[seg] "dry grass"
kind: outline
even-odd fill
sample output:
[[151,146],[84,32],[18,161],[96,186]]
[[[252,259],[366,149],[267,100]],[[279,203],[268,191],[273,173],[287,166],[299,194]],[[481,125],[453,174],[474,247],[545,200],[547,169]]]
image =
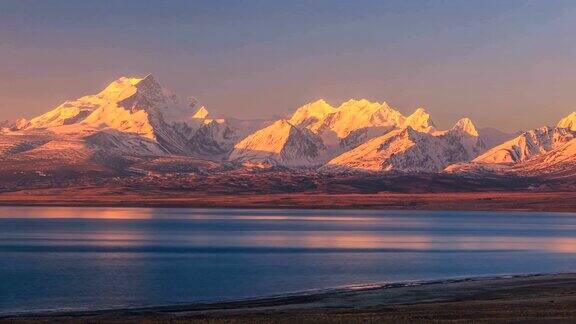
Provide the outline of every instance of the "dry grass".
[[74,187],[68,188],[26,190],[0,193],[0,205],[77,206],[157,207],[246,208],[297,208],[332,209],[445,210],[479,210],[558,211],[571,212],[576,211],[576,192],[468,192],[426,193],[395,193],[329,194],[317,192],[270,194],[241,194],[237,195],[225,194],[203,194],[196,191],[144,190],[122,187]]

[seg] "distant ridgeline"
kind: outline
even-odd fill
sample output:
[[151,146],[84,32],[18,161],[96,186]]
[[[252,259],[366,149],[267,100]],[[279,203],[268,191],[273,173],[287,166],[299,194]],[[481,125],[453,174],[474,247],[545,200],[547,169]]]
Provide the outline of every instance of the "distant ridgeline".
[[217,170],[223,172],[240,169],[258,170],[280,168],[327,173],[448,173],[453,175],[472,176],[492,174],[538,175],[565,174],[574,170],[576,158],[576,113],[572,113],[553,127],[546,126],[519,134],[507,134],[491,128],[477,130],[470,118],[461,118],[451,129],[438,130],[425,109],[419,108],[411,115],[405,116],[385,103],[351,99],[335,107],[321,99],[298,108],[292,115],[280,120],[247,120],[231,118],[213,118],[207,109],[196,100],[184,101],[163,87],[149,74],[145,78],[121,77],[97,94],[69,101],[38,117],[2,123],[0,138],[0,172],[34,172],[37,176],[49,177],[61,172],[79,172],[98,171],[113,174],[148,174],[150,164],[155,166],[154,172],[177,173]]

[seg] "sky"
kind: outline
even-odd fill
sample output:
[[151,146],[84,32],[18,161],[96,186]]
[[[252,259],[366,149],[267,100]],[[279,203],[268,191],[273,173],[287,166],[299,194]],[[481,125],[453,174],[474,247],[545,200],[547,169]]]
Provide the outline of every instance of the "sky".
[[478,126],[492,126],[508,131],[551,125],[576,108],[576,1],[548,0],[482,0],[391,0],[387,1],[343,0],[226,0],[161,1],[99,0],[0,0],[0,119],[35,116],[53,108],[65,100],[95,93],[119,76],[143,76],[151,72],[160,83],[183,97],[197,97],[215,114],[252,118],[284,116],[306,102],[324,98],[334,106],[349,98],[365,98],[375,101],[385,101],[406,115],[421,105],[427,109],[438,126],[447,127],[461,117],[471,117]]

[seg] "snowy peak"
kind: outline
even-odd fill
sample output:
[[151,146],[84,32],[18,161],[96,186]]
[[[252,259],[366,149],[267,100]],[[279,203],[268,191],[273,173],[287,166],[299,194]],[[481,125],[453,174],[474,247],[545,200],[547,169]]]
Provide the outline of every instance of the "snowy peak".
[[330,105],[323,98],[318,100],[299,107],[294,114],[290,118],[289,122],[294,125],[301,125],[305,127],[317,122],[321,121],[324,117],[333,112],[334,112],[335,108]]
[[141,89],[146,88],[160,88],[160,86],[152,74],[148,74],[143,78],[132,78],[131,81],[132,81],[134,86],[136,86]]
[[[392,171],[413,172],[439,172],[452,163],[467,161],[475,157],[484,150],[484,146],[476,133],[469,120],[463,120],[456,128],[448,131],[430,132],[431,128],[430,124],[422,130],[416,130],[410,125],[375,138],[331,160],[326,168],[340,170]],[[421,126],[426,124],[416,123]],[[420,116],[424,115],[420,111]]]
[[120,101],[132,95],[136,90],[136,85],[144,78],[128,77],[121,77],[112,82],[101,91],[97,96],[104,99]]
[[460,132],[471,136],[478,137],[479,135],[478,130],[477,132],[476,128],[471,119],[467,118],[463,118],[459,120],[458,120],[451,130],[454,131]]
[[161,87],[151,74],[143,78],[133,78],[123,77],[113,82],[97,95],[102,100],[97,108],[83,120],[81,124],[97,128],[111,128],[123,132],[138,134],[154,140],[158,134],[163,132],[158,129],[162,121],[182,119],[189,109],[185,107],[179,107],[177,98]]
[[[88,95],[72,101],[67,101],[57,107],[53,110],[32,119],[25,125],[20,125],[20,129],[25,128],[48,128],[76,124],[90,124],[95,122],[102,121],[102,116],[106,114],[111,125],[124,122],[126,116],[134,113],[139,110],[150,108],[159,103],[165,103],[176,99],[172,97],[168,98],[164,94],[159,84],[154,80],[153,76],[149,75],[143,78],[129,77],[122,77],[114,81],[96,95]],[[141,113],[137,118],[142,119]]]
[[254,164],[267,166],[278,165],[297,167],[307,167],[315,165],[319,165],[323,163],[321,156],[325,148],[320,140],[316,135],[305,129],[300,129],[293,125],[288,120],[280,120],[250,135],[235,145],[233,152],[230,155],[229,160],[237,162]]
[[468,163],[451,166],[445,170],[452,172],[457,172],[472,173],[480,171],[488,171],[505,172],[509,171],[527,174],[538,174],[542,172],[551,172],[560,165],[573,165],[576,160],[576,131],[572,130],[567,124],[561,124],[568,127],[543,127],[524,132],[519,135],[492,148]]
[[88,137],[95,139],[111,139],[107,134],[114,134],[114,138],[121,142],[124,135],[126,141],[131,143],[134,150],[126,153],[131,156],[139,155],[137,142],[142,144],[143,153],[150,143],[155,143],[158,152],[169,154],[200,155],[204,158],[220,160],[228,155],[238,140],[261,125],[261,122],[248,120],[240,122],[221,119],[209,119],[209,111],[195,99],[181,102],[179,98],[168,90],[162,87],[151,74],[144,77],[119,77],[96,94],[84,96],[78,99],[67,101],[50,111],[29,121],[23,120],[17,123],[11,123],[5,132],[13,131],[43,133],[50,136],[72,137],[81,142],[88,141]]
[[334,112],[327,115],[318,123],[314,124],[309,127],[313,132],[323,132],[328,130],[334,132],[337,137],[342,139],[345,138],[355,131],[375,127],[394,127],[403,122],[404,118],[399,112],[393,109],[386,103],[371,102],[365,99],[351,99],[341,104]]
[[525,132],[515,138],[496,146],[472,161],[476,163],[501,164],[509,164],[526,161],[534,157],[548,152],[564,144],[573,139],[576,133],[568,128],[558,128],[543,127]]
[[149,73],[145,78],[131,77],[121,77],[111,83],[96,96],[106,102],[122,102],[138,94],[141,99],[153,100],[154,101],[163,96],[163,89],[156,81],[154,77]]
[[571,114],[561,119],[557,125],[557,127],[562,128],[567,128],[571,130],[576,131],[576,112],[572,112]]
[[437,132],[436,135],[448,138],[452,138],[451,142],[459,144],[458,150],[466,152],[466,158],[460,161],[468,161],[478,156],[486,151],[486,145],[482,137],[481,137],[472,121],[468,118],[461,118],[450,130],[443,132]]
[[391,113],[395,115],[395,113],[399,113],[394,110],[385,102],[372,102],[366,99],[350,99],[347,101],[342,103],[337,109],[341,111],[361,113],[363,113],[367,115],[371,115],[377,113],[384,114]]
[[94,95],[88,95],[72,101],[67,101],[50,111],[27,122],[22,122],[15,125],[14,129],[23,131],[34,130],[46,130],[50,133],[83,138],[96,132],[109,131],[116,131],[122,134],[139,137],[148,141],[154,141],[165,151],[171,153],[188,154],[191,148],[190,141],[194,133],[207,121],[208,111],[203,107],[198,108],[197,102],[192,105],[181,104],[178,97],[160,85],[151,74],[144,77],[121,77],[112,82],[101,91]]
[[465,155],[461,151],[455,150],[455,146],[442,138],[434,136],[430,133],[418,132],[409,126],[403,129],[398,129],[371,140],[335,158],[328,163],[326,170],[349,170],[382,171],[421,172],[439,172],[446,166],[455,161],[461,161]]
[[372,108],[372,110],[382,108],[380,107],[385,107],[389,108],[388,104],[385,102],[380,103],[378,102],[372,102],[367,99],[363,98],[359,99],[353,98],[350,99],[342,103],[341,104],[338,108],[339,109],[343,109],[350,108],[354,109],[365,108]]
[[[230,158],[248,160],[252,157],[256,160],[263,160],[262,155],[253,154],[258,151],[279,154],[287,146],[288,130],[293,128],[297,131],[315,135],[314,141],[319,141],[323,148],[321,156],[331,159],[326,169],[334,169],[384,171],[440,171],[449,164],[454,162],[469,161],[485,151],[485,147],[472,121],[467,118],[460,119],[451,130],[437,131],[429,113],[423,108],[419,108],[407,118],[384,102],[374,102],[364,99],[351,99],[334,108],[322,99],[298,108],[289,121],[281,120],[249,136],[238,145]],[[247,148],[253,153],[246,153]]]
[[423,108],[418,108],[416,111],[406,118],[404,125],[409,126],[418,131],[426,132],[430,132],[434,130],[435,126],[431,119],[430,114]]
[[[141,79],[135,78],[128,78],[126,83],[133,86],[127,86],[123,93],[129,94],[126,98],[117,98],[118,106],[132,111],[141,110],[168,110],[176,108],[175,106],[178,105],[178,101],[175,95],[164,89],[156,81],[152,75],[149,75]],[[181,109],[186,107],[177,107]]]
[[235,147],[235,149],[250,150],[274,153],[280,153],[284,147],[295,127],[287,121],[283,119],[275,122],[269,126],[262,129],[249,136],[240,142]]

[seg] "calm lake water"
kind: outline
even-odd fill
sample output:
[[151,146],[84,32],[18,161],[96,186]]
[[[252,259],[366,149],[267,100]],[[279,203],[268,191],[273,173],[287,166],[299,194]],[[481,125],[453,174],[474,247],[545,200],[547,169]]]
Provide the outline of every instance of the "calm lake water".
[[39,208],[0,208],[0,313],[71,309],[93,309],[158,305],[254,297],[328,288],[390,282],[507,274],[575,271],[576,267],[576,214],[545,213],[349,211],[281,210],[246,210]]

